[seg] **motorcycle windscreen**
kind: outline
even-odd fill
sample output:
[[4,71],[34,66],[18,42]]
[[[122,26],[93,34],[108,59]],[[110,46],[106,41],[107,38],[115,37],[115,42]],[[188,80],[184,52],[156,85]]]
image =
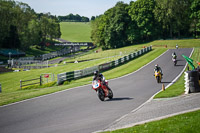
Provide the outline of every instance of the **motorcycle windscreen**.
[[99,87],[99,82],[95,80],[94,82],[93,80],[92,86],[93,84],[93,88],[95,88],[95,89]]

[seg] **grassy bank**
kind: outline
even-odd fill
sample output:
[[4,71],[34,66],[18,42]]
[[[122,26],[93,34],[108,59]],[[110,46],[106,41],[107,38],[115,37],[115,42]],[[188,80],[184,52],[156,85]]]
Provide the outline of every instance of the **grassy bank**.
[[[131,46],[119,49],[113,50],[102,51],[97,53],[91,52],[85,55],[80,57],[70,58],[66,59],[67,62],[73,62],[76,60],[80,61],[81,60],[91,59],[89,61],[79,62],[78,64],[74,63],[72,63],[60,64],[59,66],[55,67],[46,68],[42,69],[33,69],[29,71],[12,72],[0,74],[0,82],[2,86],[2,91],[5,92],[12,92],[18,90],[20,86],[20,80],[22,80],[22,81],[36,78],[40,78],[38,77],[43,73],[53,73],[55,76],[55,80],[57,75],[57,74],[76,70],[80,70],[85,68],[94,66],[105,63],[110,61],[115,60],[119,58],[128,54],[129,54],[128,50],[129,51],[135,52],[136,49],[142,49],[142,46],[140,45],[136,46]],[[122,51],[122,53],[120,56],[119,51]]]
[[61,38],[67,40],[71,42],[91,42],[90,35],[92,34],[90,33],[91,31],[90,23],[76,22],[61,22],[60,24],[61,30],[61,34],[62,32]]

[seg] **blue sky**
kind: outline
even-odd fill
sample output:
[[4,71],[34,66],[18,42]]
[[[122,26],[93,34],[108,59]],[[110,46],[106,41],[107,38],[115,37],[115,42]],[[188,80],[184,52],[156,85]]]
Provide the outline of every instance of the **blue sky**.
[[[75,14],[79,14],[81,16],[85,16],[91,18],[91,16],[94,16],[102,14],[107,10],[110,8],[112,8],[119,0],[15,0],[21,2],[26,3],[38,13],[45,13],[49,12],[53,15],[60,15],[62,16],[67,15],[71,13]],[[120,0],[122,1],[129,4],[131,0]]]

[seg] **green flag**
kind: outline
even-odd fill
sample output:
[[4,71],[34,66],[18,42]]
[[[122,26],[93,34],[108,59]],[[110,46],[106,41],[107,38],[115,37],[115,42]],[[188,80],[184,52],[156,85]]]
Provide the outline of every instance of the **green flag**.
[[192,68],[193,71],[195,68],[195,66],[193,64],[193,59],[190,58],[184,55],[182,55],[188,63]]

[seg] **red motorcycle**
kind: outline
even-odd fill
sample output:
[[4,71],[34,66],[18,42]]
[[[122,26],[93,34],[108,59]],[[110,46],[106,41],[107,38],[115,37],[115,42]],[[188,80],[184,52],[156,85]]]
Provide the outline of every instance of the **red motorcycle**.
[[[113,98],[113,93],[111,89],[109,88],[108,88],[104,85],[103,84],[100,80],[94,80],[92,83],[92,89],[94,89],[97,93],[98,96],[101,101],[104,101],[107,96],[110,100],[111,99]],[[108,81],[105,81],[105,82],[108,87]]]

